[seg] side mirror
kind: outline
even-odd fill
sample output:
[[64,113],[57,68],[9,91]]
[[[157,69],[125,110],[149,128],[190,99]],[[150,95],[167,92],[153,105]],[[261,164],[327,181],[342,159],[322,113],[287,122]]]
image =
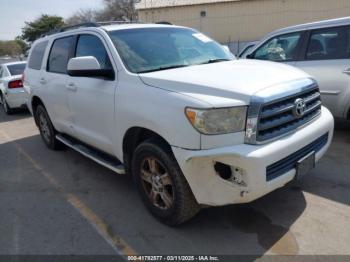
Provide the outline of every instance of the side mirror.
[[104,77],[110,79],[114,79],[114,71],[111,69],[101,69],[101,65],[100,64],[96,58],[92,56],[84,56],[86,57],[81,57],[71,58],[68,63],[67,70],[68,75],[72,76],[73,77]]

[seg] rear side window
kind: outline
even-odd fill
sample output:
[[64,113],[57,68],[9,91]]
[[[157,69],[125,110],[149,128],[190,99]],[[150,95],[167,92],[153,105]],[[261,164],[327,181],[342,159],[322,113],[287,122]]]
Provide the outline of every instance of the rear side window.
[[26,64],[14,64],[16,65],[11,65],[7,66],[8,69],[11,75],[19,75],[23,74]]
[[297,48],[301,38],[301,34],[299,31],[298,33],[294,33],[283,35],[278,36],[273,38],[269,40],[258,49],[256,50],[254,58],[257,59],[275,61],[281,62],[286,61],[290,61],[295,60],[298,52]]
[[103,44],[99,38],[93,35],[80,35],[77,45],[76,52],[76,57],[88,56],[92,56],[96,58],[100,64],[101,65],[101,69],[112,69],[111,63],[106,50]]
[[28,67],[32,69],[39,70],[41,69],[43,59],[48,42],[49,41],[45,41],[40,43],[39,43],[36,45],[34,47],[31,53],[28,63]]
[[306,55],[307,60],[341,59],[345,59],[350,58],[350,27],[339,27],[337,28],[331,28],[316,30],[311,32],[310,38]]
[[70,56],[72,45],[74,41],[74,37],[70,35],[70,37],[61,38],[54,41],[50,53],[48,63],[47,71],[55,73],[59,73],[66,74],[67,72],[67,66],[68,62],[71,57]]

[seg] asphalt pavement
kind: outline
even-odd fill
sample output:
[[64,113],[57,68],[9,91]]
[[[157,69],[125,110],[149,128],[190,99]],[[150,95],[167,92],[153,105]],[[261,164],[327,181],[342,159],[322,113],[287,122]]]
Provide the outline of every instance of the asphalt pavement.
[[0,107],[0,255],[112,255],[116,254],[181,255],[185,254],[198,255],[208,254],[213,255],[252,255],[258,258],[267,254],[292,255],[300,254],[309,255],[350,255],[350,122],[337,121],[334,140],[329,151],[312,172],[306,176],[300,184],[292,183],[250,204],[204,209],[191,221],[177,228],[170,228],[160,223],[151,216],[141,202],[131,178],[127,175],[118,175],[70,149],[59,151],[49,151],[42,142],[31,115],[23,111],[7,117]]

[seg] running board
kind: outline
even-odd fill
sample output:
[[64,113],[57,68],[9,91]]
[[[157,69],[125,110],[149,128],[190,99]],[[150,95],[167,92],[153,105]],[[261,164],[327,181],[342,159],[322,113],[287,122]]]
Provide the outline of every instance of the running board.
[[86,157],[90,159],[119,174],[125,174],[125,169],[123,164],[117,159],[102,152],[93,149],[88,146],[81,144],[73,139],[67,138],[69,137],[65,136],[58,134],[60,135],[56,135],[56,139],[63,143],[64,144],[80,153]]

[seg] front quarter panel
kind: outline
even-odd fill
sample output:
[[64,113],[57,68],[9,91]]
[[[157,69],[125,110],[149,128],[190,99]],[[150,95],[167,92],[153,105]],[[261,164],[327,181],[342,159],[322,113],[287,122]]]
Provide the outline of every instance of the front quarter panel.
[[200,101],[185,95],[149,86],[144,84],[137,75],[121,73],[119,77],[119,81],[116,93],[116,112],[115,116],[116,130],[120,130],[116,143],[115,150],[119,159],[122,159],[122,146],[124,136],[129,129],[133,127],[140,127],[148,129],[156,133],[165,139],[172,146],[190,149],[200,149],[200,133],[195,130],[185,116],[185,109],[187,106],[194,107],[208,107],[208,105]]

